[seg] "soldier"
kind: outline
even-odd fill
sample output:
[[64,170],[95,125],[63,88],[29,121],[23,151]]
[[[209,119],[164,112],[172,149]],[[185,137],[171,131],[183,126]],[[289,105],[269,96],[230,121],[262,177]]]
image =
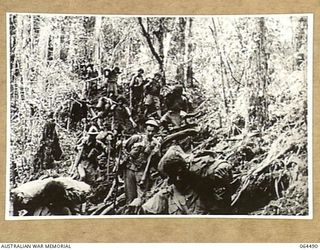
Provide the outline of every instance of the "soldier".
[[100,127],[103,125],[103,119],[107,116],[109,111],[113,104],[117,104],[116,103],[113,97],[111,98],[103,96],[101,97],[100,97],[97,104],[94,108],[98,110],[98,113],[94,116],[91,119],[91,121],[98,119],[98,122],[97,122]]
[[88,113],[88,109],[87,100],[84,98],[80,99],[76,93],[74,93],[73,97],[71,97],[72,103],[71,101],[70,110],[70,126],[72,129],[76,129],[77,125],[81,120],[85,118],[86,120]]
[[91,98],[93,98],[97,93],[97,83],[99,75],[98,71],[95,69],[93,64],[89,64],[86,69],[86,80],[85,78],[86,83],[85,87],[86,97]]
[[152,184],[150,180],[150,169],[155,168],[158,158],[159,151],[160,145],[160,140],[155,137],[155,136],[159,129],[158,123],[154,120],[149,120],[145,123],[146,127],[146,130],[144,134],[140,134],[134,135],[127,140],[125,144],[125,148],[127,155],[127,157],[122,165],[125,165],[124,174],[125,190],[126,196],[126,200],[127,204],[128,204],[138,197],[142,197],[145,192],[150,188]]
[[91,121],[98,119],[98,123],[100,127],[101,126],[103,125],[102,119],[103,119],[109,115],[111,115],[112,121],[111,129],[114,133],[115,136],[120,135],[126,130],[128,126],[127,127],[128,119],[130,122],[134,129],[137,125],[134,121],[131,115],[130,109],[127,107],[126,102],[126,98],[123,96],[118,96],[118,97],[115,101],[111,98],[103,97],[100,98],[96,107],[99,111],[97,115],[92,118],[91,117]]
[[95,182],[98,166],[98,156],[102,154],[107,153],[108,147],[101,142],[95,139],[99,132],[95,126],[91,126],[88,132],[88,137],[83,138],[81,143],[77,147],[78,154],[79,160],[77,164],[78,172],[80,177],[80,181],[83,181],[91,185]]
[[160,103],[161,79],[161,74],[159,73],[155,73],[153,79],[149,80],[144,87],[145,101],[144,99],[145,108],[144,117],[146,118],[155,111],[160,119],[161,117]]
[[108,91],[108,93],[113,92],[117,97],[118,93],[118,86],[117,88],[118,81],[118,77],[120,73],[121,75],[120,68],[118,67],[116,67],[112,70],[107,70],[108,73],[106,74],[105,75],[107,79],[106,83]]
[[130,89],[131,101],[130,106],[137,112],[135,113],[139,113],[139,108],[143,99],[143,81],[144,83],[143,75],[144,71],[143,69],[139,69],[137,74],[134,75],[131,80],[130,85]]
[[85,80],[86,80],[87,76],[87,69],[86,65],[84,61],[83,60],[80,64],[80,75],[79,73],[80,79]]
[[55,163],[54,162],[55,160],[59,160],[62,154],[62,151],[60,145],[58,136],[56,130],[56,124],[53,117],[54,113],[53,112],[49,112],[47,116],[47,120],[44,126],[40,143],[40,146],[36,155],[34,162],[34,168],[39,170],[46,169],[51,169],[55,167]]
[[117,134],[117,136],[122,135],[125,130],[127,129],[129,120],[133,128],[136,128],[137,126],[131,115],[130,109],[127,107],[126,102],[126,98],[123,96],[118,96],[117,101],[118,102],[113,103],[108,112],[113,114],[112,115],[112,128],[111,128],[114,133],[115,137]]
[[203,155],[197,156],[185,154],[179,146],[171,146],[159,163],[159,170],[163,172],[168,178],[168,186],[157,193],[144,204],[142,206],[143,212],[151,214],[168,214],[172,215],[195,214],[230,214],[231,202],[231,191],[230,184],[232,180],[231,168],[230,164],[224,161],[214,161],[210,155],[204,156]]
[[180,127],[183,118],[186,114],[187,108],[187,100],[183,95],[183,87],[182,85],[178,85],[176,86],[175,86],[171,93],[168,94],[166,98],[166,105],[168,110],[166,114],[162,117],[160,121],[162,125],[167,128],[169,124],[171,124],[175,127]]

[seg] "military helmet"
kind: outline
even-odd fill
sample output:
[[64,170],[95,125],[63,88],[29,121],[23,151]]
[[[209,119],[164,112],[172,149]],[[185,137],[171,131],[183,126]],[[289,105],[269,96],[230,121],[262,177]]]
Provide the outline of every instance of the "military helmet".
[[120,68],[119,67],[115,67],[113,71],[118,74],[122,73],[120,72]]
[[54,111],[48,111],[46,115],[47,117],[47,119],[53,119],[54,117]]
[[119,102],[126,103],[127,101],[128,100],[124,97],[126,96],[120,95],[117,97],[117,102]]
[[187,156],[184,152],[180,146],[174,145],[175,146],[171,146],[163,156],[160,161],[158,165],[158,169],[160,172],[165,174],[173,171],[179,167],[186,168],[187,166]]
[[99,133],[98,128],[95,126],[91,126],[88,132],[89,135],[98,135]]
[[172,93],[176,94],[180,94],[180,96],[183,92],[183,85],[179,84],[175,86],[174,87],[172,91]]
[[148,126],[153,126],[154,127],[159,128],[159,125],[157,121],[153,119],[150,119],[146,121],[145,124],[146,126],[150,125]]

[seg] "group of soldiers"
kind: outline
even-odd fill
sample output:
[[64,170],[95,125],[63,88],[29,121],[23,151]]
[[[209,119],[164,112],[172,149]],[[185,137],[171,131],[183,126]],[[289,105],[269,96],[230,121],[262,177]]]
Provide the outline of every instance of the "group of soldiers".
[[89,64],[79,73],[84,83],[81,99],[79,94],[75,93],[68,94],[65,101],[59,106],[56,112],[56,118],[61,121],[64,121],[64,128],[77,130],[80,127],[91,125],[95,125],[101,129],[111,130],[115,136],[119,136],[137,131],[141,132],[146,121],[151,118],[155,120],[168,131],[169,127],[174,128],[179,128],[184,122],[188,111],[191,111],[192,106],[183,93],[184,89],[183,85],[178,84],[173,87],[165,85],[161,73],[155,73],[153,77],[144,78],[144,70],[141,68],[132,76],[127,85],[118,83],[118,77],[121,73],[119,67],[103,70],[103,74],[99,74],[93,65]]
[[[160,95],[164,86],[161,73],[155,73],[152,78],[144,79],[144,70],[140,69],[131,77],[127,96],[124,88],[119,88],[118,76],[121,72],[118,67],[104,71],[104,81],[98,90],[97,80],[99,76],[91,65],[82,76],[86,83],[83,92],[83,99],[73,94],[68,118],[72,125],[68,128],[79,132],[75,149],[78,154],[71,168],[73,177],[88,184],[93,185],[102,178],[101,173],[108,177],[103,181],[109,181],[111,175],[119,181],[124,182],[126,205],[134,208],[135,213],[152,214],[229,214],[231,201],[230,184],[232,180],[232,175],[229,162],[217,161],[209,155],[196,155],[191,152],[186,154],[184,149],[176,144],[180,141],[174,141],[164,152],[162,145],[164,134],[169,134],[182,126],[190,115],[187,98],[183,95],[184,87],[178,84],[172,87],[168,94],[163,99]],[[54,128],[51,112],[48,122],[52,125],[45,125],[46,131],[43,136],[43,141],[49,141],[52,136],[57,143],[57,135]],[[159,185],[159,178],[162,188],[151,197],[145,198],[147,193],[151,190],[155,190],[155,185]],[[56,113],[57,123],[61,117]],[[48,126],[52,129],[48,132]],[[127,128],[131,129],[129,134]]]

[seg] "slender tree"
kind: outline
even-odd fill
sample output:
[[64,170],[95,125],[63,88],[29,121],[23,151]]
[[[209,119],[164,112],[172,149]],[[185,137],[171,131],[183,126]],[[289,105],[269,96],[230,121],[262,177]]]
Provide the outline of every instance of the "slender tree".
[[192,30],[193,22],[193,17],[188,17],[190,18],[187,18],[187,59],[187,66],[186,79],[188,86],[193,87],[193,51],[195,50],[194,45],[195,47],[195,44],[193,40],[193,34]]
[[186,43],[186,34],[185,36],[186,30],[186,18],[182,17],[179,17],[178,20],[177,29],[178,27],[177,38],[177,55],[178,63],[176,75],[176,80],[184,85],[185,85],[185,67],[186,63],[185,63]]
[[[146,40],[147,43],[152,54],[156,60],[158,64],[159,68],[159,70],[162,74],[164,78],[163,80],[165,81],[164,68],[164,46],[163,42],[165,29],[164,26],[164,18],[160,17],[158,21],[156,26],[152,27],[150,26],[152,25],[148,25],[148,29],[146,29],[146,28],[141,17],[138,17],[138,22],[141,28],[142,34]],[[158,44],[158,49],[157,51],[156,46],[154,43],[151,34],[147,30],[152,28],[153,31],[154,29],[153,33],[157,40]],[[149,21],[147,17],[147,24],[148,22]]]

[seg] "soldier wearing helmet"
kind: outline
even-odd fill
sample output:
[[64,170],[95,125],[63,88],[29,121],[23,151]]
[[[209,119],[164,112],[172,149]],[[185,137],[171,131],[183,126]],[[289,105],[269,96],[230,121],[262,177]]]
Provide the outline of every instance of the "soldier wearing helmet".
[[232,180],[231,166],[228,162],[214,159],[211,155],[202,155],[187,154],[178,146],[171,146],[159,162],[158,167],[159,171],[168,177],[167,182],[167,186],[157,193],[145,203],[142,206],[143,212],[151,214],[165,214],[176,215],[199,214],[230,214],[231,210],[231,193],[230,184]]
[[78,151],[79,156],[78,171],[80,177],[80,181],[83,181],[91,185],[95,182],[97,173],[98,165],[98,156],[107,152],[107,147],[101,141],[95,140],[99,132],[96,126],[91,126],[87,132],[88,136],[83,138],[79,145],[77,146],[76,151]]
[[[151,188],[152,184],[150,179],[150,175],[147,176],[145,184],[143,186],[139,185],[140,182],[147,166],[147,164],[151,164],[150,167],[155,170],[159,156],[160,140],[156,138],[156,134],[159,129],[158,123],[154,120],[148,120],[145,124],[145,132],[142,134],[137,134],[132,136],[126,141],[125,145],[125,149],[127,156],[125,161],[123,165],[125,165],[124,173],[125,191],[126,195],[126,199],[127,205],[135,199],[135,198],[143,196],[143,194]],[[152,158],[150,157],[152,154]]]
[[103,122],[103,121],[108,115],[111,116],[112,120],[111,130],[112,130],[115,136],[120,135],[122,135],[124,131],[128,128],[128,122],[129,120],[133,128],[137,126],[131,115],[131,112],[127,105],[127,99],[123,96],[121,95],[117,97],[115,101],[113,99],[105,97],[101,97],[96,107],[99,111],[97,115],[90,119],[93,121],[97,119],[98,119],[98,124],[102,126]]

